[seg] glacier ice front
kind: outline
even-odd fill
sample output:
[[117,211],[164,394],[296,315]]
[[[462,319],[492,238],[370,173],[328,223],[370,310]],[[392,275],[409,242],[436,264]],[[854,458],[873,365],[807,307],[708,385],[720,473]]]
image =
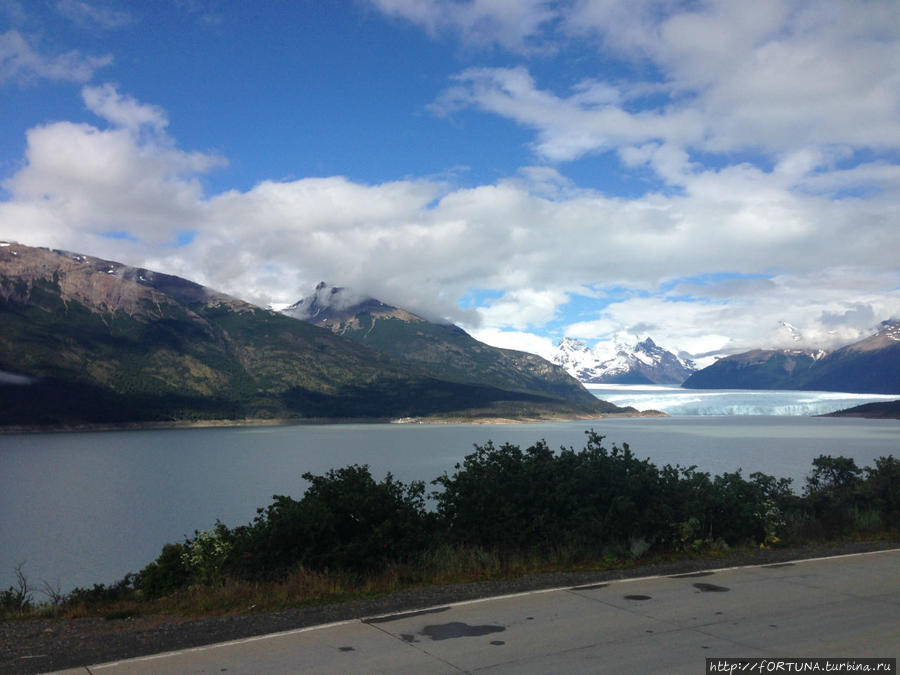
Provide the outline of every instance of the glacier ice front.
[[812,416],[824,414],[870,402],[895,400],[898,396],[831,392],[775,390],[691,390],[674,387],[646,385],[639,386],[623,385],[604,385],[600,387],[588,386],[589,390],[597,397],[620,406],[632,406],[640,410],[658,410],[673,416],[730,416],[737,415]]

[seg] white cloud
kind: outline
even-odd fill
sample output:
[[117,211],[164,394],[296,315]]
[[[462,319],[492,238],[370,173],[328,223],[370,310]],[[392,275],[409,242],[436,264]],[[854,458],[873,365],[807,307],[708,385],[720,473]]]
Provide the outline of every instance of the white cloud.
[[0,84],[7,81],[14,81],[20,84],[26,84],[38,79],[44,79],[75,82],[85,82],[91,79],[95,71],[112,63],[112,55],[94,56],[85,56],[75,50],[52,56],[41,53],[31,46],[28,42],[18,31],[10,30],[0,35]]
[[135,132],[146,126],[158,133],[163,131],[168,124],[167,114],[159,107],[138,102],[133,97],[120,95],[114,85],[107,83],[100,86],[82,88],[82,97],[88,109],[95,114],[105,119],[114,125]]
[[553,358],[555,351],[555,343],[552,339],[525,332],[492,328],[484,329],[472,328],[469,333],[478,340],[490,345],[536,354],[549,360]]
[[448,89],[431,108],[436,114],[450,114],[459,109],[471,106],[509,118],[518,123],[536,130],[535,151],[541,158],[552,161],[572,160],[589,153],[607,151],[623,145],[631,145],[659,139],[681,143],[694,143],[700,140],[703,130],[701,119],[693,110],[649,111],[633,114],[626,111],[617,101],[623,95],[612,85],[604,85],[604,96],[596,97],[597,83],[581,82],[570,97],[562,98],[550,91],[539,89],[528,71],[522,66],[514,68],[471,68],[456,76],[457,85]]
[[[431,108],[441,115],[469,107],[504,117],[535,131],[534,149],[539,158],[555,162],[572,160],[587,154],[617,150],[625,166],[632,166],[654,146],[676,148],[685,153],[761,152],[778,162],[785,155],[811,150],[822,158],[848,148],[894,152],[900,145],[900,69],[900,29],[894,0],[845,0],[835,3],[768,1],[745,3],[717,0],[686,7],[683,3],[635,2],[631,0],[587,0],[573,4],[549,4],[560,27],[555,36],[560,41],[575,36],[638,64],[652,63],[659,79],[627,83],[594,79],[579,82],[565,95],[540,86],[525,67],[471,68],[462,72]],[[651,163],[664,181],[680,185],[669,164]],[[652,91],[657,99],[641,98]]]
[[372,0],[373,4],[386,15],[405,19],[419,26],[434,36],[446,31],[459,36],[464,42],[477,46],[489,46],[496,44],[517,52],[527,52],[539,48],[541,41],[538,37],[543,25],[554,18],[554,14],[546,0],[468,0],[461,3],[457,0]]
[[94,28],[105,30],[121,28],[132,23],[133,17],[125,11],[96,6],[80,0],[60,0],[56,6],[59,12],[80,26],[87,28]]
[[165,114],[156,107],[143,105],[128,97],[119,96],[109,85],[99,88],[85,87],[83,93],[87,105],[114,124],[113,129],[101,130],[90,125],[58,122],[28,130],[25,166],[2,184],[12,197],[8,202],[0,203],[0,226],[8,238],[81,250],[88,240],[101,248],[118,252],[119,248],[95,240],[104,233],[127,231],[144,242],[157,245],[173,242],[179,231],[192,230],[206,208],[197,175],[223,163],[220,157],[203,153],[179,151],[164,132]]
[[[468,68],[456,76],[431,109],[446,116],[474,108],[532,129],[536,164],[492,184],[457,190],[437,181],[412,179],[369,185],[338,176],[261,182],[250,190],[204,195],[199,175],[225,162],[214,154],[181,150],[169,135],[167,111],[122,94],[111,84],[82,89],[83,103],[109,127],[60,122],[30,129],[24,166],[3,184],[11,197],[0,205],[0,237],[105,255],[187,276],[261,304],[293,302],[323,279],[422,313],[462,321],[484,339],[544,353],[547,328],[591,339],[639,327],[661,344],[695,353],[745,348],[780,341],[779,320],[798,325],[808,341],[833,342],[855,338],[873,321],[900,315],[896,253],[900,248],[900,165],[900,35],[895,0],[781,1],[688,3],[651,0],[582,0],[575,2],[456,0],[372,0],[382,13],[410,21],[433,35],[453,34],[474,45],[501,47],[520,55],[564,45],[623,60],[648,77],[630,83],[591,74],[565,89],[535,76],[546,69],[519,67]],[[111,57],[43,56],[12,30],[0,37],[0,80],[26,81],[37,77],[86,81]],[[644,196],[618,199],[577,185],[562,174],[559,163],[607,152],[628,171],[652,171],[658,181]],[[624,299],[568,318],[567,302],[585,289],[625,288]],[[96,7],[76,0],[61,0],[59,9],[112,26],[116,18],[91,13]],[[464,312],[456,303],[474,289],[499,289],[503,296]],[[139,244],[102,236],[123,230],[138,238]],[[180,232],[197,233],[188,246],[171,246]]]
[[556,317],[558,308],[568,302],[569,296],[563,291],[558,289],[544,290],[539,290],[532,288],[522,288],[507,292],[501,299],[492,302],[478,312],[485,324],[489,326],[499,326],[522,330],[534,325],[541,326],[551,321]]
[[[620,199],[579,188],[548,167],[529,167],[510,179],[469,189],[449,189],[439,182],[408,180],[366,186],[341,177],[310,178],[287,182],[265,181],[247,191],[205,195],[197,177],[224,161],[215,155],[180,150],[165,133],[166,112],[121,95],[112,87],[85,88],[85,102],[114,125],[109,130],[64,121],[29,130],[25,166],[3,184],[12,197],[0,205],[0,237],[113,257],[186,276],[261,304],[294,302],[321,280],[347,286],[420,313],[451,318],[495,336],[513,330],[515,345],[525,344],[523,334],[565,321],[567,301],[590,285],[601,300],[607,287],[627,287],[632,297],[571,321],[576,337],[598,337],[637,325],[658,324],[651,335],[663,344],[694,351],[753,344],[784,319],[828,340],[828,319],[864,304],[880,319],[898,314],[896,250],[900,250],[897,193],[892,190],[862,199],[838,199],[793,189],[799,177],[810,182],[803,157],[786,158],[782,167],[768,173],[748,164],[703,171],[671,153],[665,160],[684,186],[682,194]],[[504,290],[504,295],[479,309],[461,310],[456,302],[475,288]],[[728,279],[713,285],[672,281],[717,272],[775,276],[771,279]],[[642,161],[664,162],[667,146],[652,146]],[[140,243],[102,237],[103,233],[129,231]],[[196,232],[189,246],[172,247],[179,232]],[[709,297],[701,303],[684,295]]]

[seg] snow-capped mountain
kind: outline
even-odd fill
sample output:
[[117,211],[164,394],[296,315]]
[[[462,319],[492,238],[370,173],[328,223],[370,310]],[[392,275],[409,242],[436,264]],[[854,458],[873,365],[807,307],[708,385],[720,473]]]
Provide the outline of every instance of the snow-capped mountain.
[[725,357],[693,375],[682,385],[687,388],[712,389],[718,388],[739,389],[788,389],[889,394],[900,393],[900,321],[884,321],[874,335],[832,351],[791,349],[771,350],[758,349]]
[[572,338],[563,338],[557,347],[557,351],[552,360],[582,382],[592,384],[608,383],[629,384],[679,384],[689,377],[697,369],[692,361],[680,358],[671,352],[655,344],[651,338],[638,341],[618,335],[610,348],[604,345],[591,349],[582,341]]

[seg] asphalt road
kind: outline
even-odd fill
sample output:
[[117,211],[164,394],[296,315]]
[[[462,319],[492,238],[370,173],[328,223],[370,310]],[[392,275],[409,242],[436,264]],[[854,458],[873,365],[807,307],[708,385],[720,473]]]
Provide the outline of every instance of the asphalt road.
[[651,577],[472,601],[389,616],[337,623],[66,671],[82,673],[323,673],[704,673],[706,657],[897,657],[900,650],[900,550],[879,552],[663,577]]

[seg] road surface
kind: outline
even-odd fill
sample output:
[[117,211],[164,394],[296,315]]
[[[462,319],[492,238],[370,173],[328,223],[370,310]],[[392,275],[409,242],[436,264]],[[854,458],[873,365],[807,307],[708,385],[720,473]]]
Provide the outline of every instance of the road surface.
[[108,675],[123,673],[410,673],[703,673],[707,657],[897,657],[900,650],[900,550],[879,552],[664,577],[651,577],[478,600],[389,616],[337,623],[67,671]]

